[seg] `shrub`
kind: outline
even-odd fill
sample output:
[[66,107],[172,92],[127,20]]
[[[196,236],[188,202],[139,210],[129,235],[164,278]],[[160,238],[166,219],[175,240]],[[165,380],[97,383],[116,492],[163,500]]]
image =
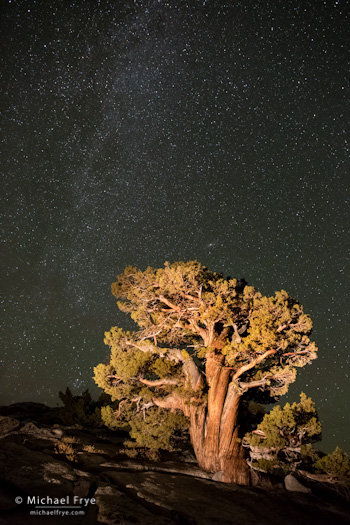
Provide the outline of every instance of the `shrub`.
[[156,462],[160,461],[160,454],[158,450],[135,446],[134,442],[129,440],[124,442],[125,448],[121,450],[121,453],[124,454],[130,458],[135,458],[137,457],[141,459],[147,459],[150,461]]
[[83,447],[83,451],[86,452],[96,454],[104,454],[104,451],[100,449],[98,449],[93,445],[86,445]]
[[55,446],[55,453],[63,455],[71,462],[77,462],[77,452],[74,446],[80,443],[79,439],[73,436],[71,437],[67,436],[58,441]]
[[285,469],[288,464],[292,470],[299,464],[309,465],[317,459],[317,454],[312,448],[311,444],[319,440],[321,436],[321,425],[319,421],[314,402],[303,393],[300,396],[300,402],[291,404],[287,403],[284,407],[277,406],[272,409],[270,413],[266,414],[256,430],[247,434],[244,439],[244,444],[251,449],[252,466],[255,466],[254,460],[265,455],[265,460],[271,460],[268,456],[275,455],[280,467]]
[[325,473],[332,477],[333,479],[337,480],[350,482],[350,458],[343,450],[336,446],[336,449],[331,453],[317,460],[314,465],[317,470]]
[[124,454],[130,458],[135,458],[139,455],[139,451],[135,448],[125,448],[121,450],[121,453]]

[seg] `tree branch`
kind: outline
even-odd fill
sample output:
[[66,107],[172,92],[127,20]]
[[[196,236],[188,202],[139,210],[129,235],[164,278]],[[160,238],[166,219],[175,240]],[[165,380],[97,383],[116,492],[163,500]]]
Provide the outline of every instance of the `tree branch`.
[[139,345],[134,342],[130,341],[126,341],[126,343],[124,343],[128,346],[131,346],[139,350],[144,353],[158,353],[158,346],[156,350],[151,343],[149,342],[150,343],[146,346],[147,345]]
[[264,378],[260,380],[249,382],[239,382],[238,384],[239,388],[241,388],[244,390],[248,390],[246,389],[257,387],[266,385],[267,382],[269,378],[265,378],[267,377]]
[[189,323],[202,338],[205,344],[205,346],[208,346],[207,342],[208,334],[207,330],[204,329],[200,327],[199,326],[194,319],[190,319]]
[[173,310],[176,311],[180,311],[180,307],[170,301],[162,295],[158,297],[160,298],[159,299]]
[[181,350],[177,349],[169,349],[163,353],[159,352],[159,354],[161,357],[165,357],[171,361],[173,361],[176,363],[182,362],[183,360],[183,356]]
[[120,401],[118,407],[118,411],[116,412],[115,413],[117,419],[120,417],[121,407],[125,402],[129,402],[131,403],[136,402],[139,406],[139,403],[141,399],[140,397],[136,397],[136,398],[129,399],[125,399]]
[[163,398],[152,398],[153,403],[157,406],[161,408],[168,409],[173,410],[171,411],[178,409],[184,411],[184,402],[182,398],[179,396],[173,394]]
[[241,367],[234,375],[232,379],[233,381],[237,379],[245,372],[253,368],[258,364],[269,356],[272,355],[276,354],[277,350],[268,350],[262,355],[257,358],[248,364]]
[[192,389],[196,391],[203,383],[203,378],[201,373],[194,361],[191,357],[185,358],[182,367],[186,378],[189,378]]
[[116,415],[117,420],[120,416],[120,413],[122,404],[123,404],[128,401],[130,400],[127,399],[123,399],[125,400],[120,401],[118,407],[118,412],[114,414],[116,414]]
[[281,357],[289,356],[293,356],[304,355],[309,353],[309,351],[305,350],[303,351],[294,352],[284,353]]
[[173,385],[178,384],[178,381],[174,379],[166,378],[162,378],[154,380],[151,380],[145,379],[140,376],[138,376],[138,380],[142,383],[148,386],[152,387],[164,385]]
[[199,299],[196,297],[191,296],[193,295],[187,294],[186,294],[182,292],[180,295],[185,298],[193,301],[197,301]]
[[232,342],[241,343],[242,340],[240,335],[238,331],[237,325],[234,323],[232,324],[234,331],[234,335],[232,337]]

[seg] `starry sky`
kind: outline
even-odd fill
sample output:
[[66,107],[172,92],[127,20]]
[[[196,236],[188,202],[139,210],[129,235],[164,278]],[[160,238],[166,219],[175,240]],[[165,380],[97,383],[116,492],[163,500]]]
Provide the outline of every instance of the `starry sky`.
[[98,0],[94,1],[2,0],[0,10],[1,42],[1,217],[1,379],[0,404],[29,400],[56,405],[59,391],[69,386],[77,395],[87,388],[95,393],[92,368],[107,358],[109,349],[103,345],[104,332],[114,325],[129,327],[127,319],[117,308],[109,287],[126,265],[160,267],[166,261],[197,259],[212,270],[246,280],[266,295],[284,288],[304,305],[314,322],[313,336],[319,347],[319,359],[299,372],[298,379],[281,402],[298,400],[301,390],[314,398],[323,424],[324,450],[331,450],[338,444],[349,452],[349,268],[349,182],[346,175],[347,153],[347,81],[345,0],[284,0],[264,1]]

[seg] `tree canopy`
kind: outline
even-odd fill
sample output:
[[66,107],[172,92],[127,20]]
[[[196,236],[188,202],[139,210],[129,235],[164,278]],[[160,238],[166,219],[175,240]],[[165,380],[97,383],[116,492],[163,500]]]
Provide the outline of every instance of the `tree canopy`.
[[[298,301],[292,298],[283,290],[270,297],[264,296],[253,287],[242,281],[211,272],[197,261],[166,263],[164,268],[156,269],[150,267],[143,271],[129,265],[112,286],[112,292],[117,299],[120,310],[131,315],[137,327],[133,332],[116,327],[105,333],[105,342],[111,349],[109,364],[99,364],[95,369],[95,382],[119,404],[112,416],[116,424],[125,419],[137,426],[140,441],[145,434],[150,445],[149,433],[156,418],[162,418],[165,425],[171,413],[172,425],[175,429],[177,425],[175,414],[179,414],[178,425],[183,426],[183,416],[187,417],[196,456],[214,456],[221,450],[226,458],[231,454],[238,436],[238,409],[241,398],[249,392],[264,394],[276,398],[287,392],[289,384],[295,380],[297,368],[303,367],[317,357],[317,347],[309,338],[313,324]],[[219,468],[213,459],[198,462],[210,471]]]

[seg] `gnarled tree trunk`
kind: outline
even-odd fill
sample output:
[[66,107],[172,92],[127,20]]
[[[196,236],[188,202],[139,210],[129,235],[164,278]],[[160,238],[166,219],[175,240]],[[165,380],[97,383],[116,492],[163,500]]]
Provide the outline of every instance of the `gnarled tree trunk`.
[[229,384],[230,374],[230,369],[221,365],[221,359],[213,358],[207,360],[206,373],[209,389],[207,406],[191,404],[190,413],[190,434],[192,444],[199,466],[208,471],[219,474],[218,479],[223,482],[250,485],[250,471],[244,456],[244,450],[238,439],[238,411],[241,397],[237,392],[232,384]]

